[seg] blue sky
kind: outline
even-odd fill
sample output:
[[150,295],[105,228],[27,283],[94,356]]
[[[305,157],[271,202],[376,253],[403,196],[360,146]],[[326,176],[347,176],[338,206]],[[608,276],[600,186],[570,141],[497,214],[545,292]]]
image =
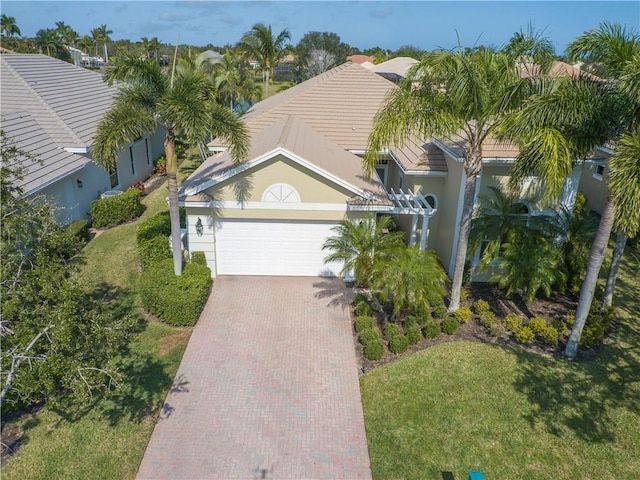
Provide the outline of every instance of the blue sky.
[[640,23],[640,1],[573,1],[569,2],[515,1],[378,1],[356,2],[328,1],[69,1],[10,1],[2,0],[1,12],[14,17],[24,36],[34,36],[40,28],[54,28],[56,21],[64,21],[82,35],[105,23],[113,32],[112,39],[127,38],[137,42],[141,37],[158,37],[162,42],[174,44],[179,35],[180,44],[221,46],[228,43],[233,44],[257,22],[270,24],[276,32],[288,27],[294,45],[309,31],[330,31],[338,34],[344,42],[362,49],[375,46],[393,50],[403,45],[413,45],[423,49],[456,46],[458,37],[461,45],[487,44],[497,46],[504,44],[513,33],[531,24],[545,33],[554,42],[557,53],[561,53],[574,38],[603,21],[617,22],[637,30]]

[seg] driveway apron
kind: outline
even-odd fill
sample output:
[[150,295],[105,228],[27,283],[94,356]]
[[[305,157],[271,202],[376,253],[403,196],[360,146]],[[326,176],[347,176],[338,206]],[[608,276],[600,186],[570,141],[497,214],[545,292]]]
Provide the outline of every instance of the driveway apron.
[[139,479],[370,479],[371,475],[351,325],[345,301],[350,293],[338,279],[290,277],[219,277],[192,336],[147,448],[138,473]]

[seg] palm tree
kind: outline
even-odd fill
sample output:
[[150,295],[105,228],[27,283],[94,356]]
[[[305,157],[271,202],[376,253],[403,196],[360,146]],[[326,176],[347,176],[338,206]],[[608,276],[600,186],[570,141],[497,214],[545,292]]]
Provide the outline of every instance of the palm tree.
[[49,56],[57,56],[58,52],[63,51],[63,45],[61,41],[60,37],[57,31],[53,29],[40,29],[36,34],[36,44],[40,49],[41,53],[45,53]]
[[287,28],[283,30],[274,38],[270,24],[267,28],[267,26],[261,23],[256,23],[251,30],[245,34],[239,42],[238,47],[254,56],[257,60],[262,70],[265,77],[265,97],[269,97],[269,78],[271,70],[286,53],[287,49],[285,42],[291,38],[290,33]]
[[80,38],[77,42],[77,47],[80,49],[84,52],[89,52],[91,47],[92,47],[96,44],[95,43],[92,37],[88,35],[84,35],[84,36]]
[[387,216],[382,216],[377,221],[370,219],[354,222],[347,220],[342,220],[338,226],[332,228],[336,235],[328,238],[321,249],[332,252],[325,259],[325,263],[340,261],[345,263],[341,274],[354,274],[356,286],[369,288],[372,282],[374,266],[386,258],[390,251],[400,246],[404,246],[402,232],[385,233],[392,227],[392,218]]
[[56,31],[64,44],[70,46],[74,46],[77,41],[79,37],[78,33],[75,31],[68,25],[67,25],[62,21],[58,21],[56,24]]
[[91,34],[94,40],[96,48],[96,57],[98,54],[98,46],[101,42],[103,44],[104,52],[105,64],[108,63],[108,54],[107,43],[112,39],[108,36],[114,32],[108,29],[106,23],[98,27],[91,30]]
[[218,64],[214,65],[212,69],[221,102],[233,109],[237,106],[245,107],[252,102],[260,99],[261,91],[260,86],[253,81],[249,74],[247,66],[233,50],[226,48],[221,60]]
[[188,141],[195,143],[203,141],[211,134],[226,137],[230,143],[232,156],[237,163],[245,156],[248,148],[248,136],[242,121],[231,112],[217,103],[215,87],[207,76],[195,70],[171,73],[171,77],[167,76],[156,61],[131,54],[125,54],[118,57],[112,67],[108,69],[104,79],[111,84],[116,80],[127,82],[118,92],[114,105],[99,124],[92,152],[94,160],[107,169],[116,168],[119,152],[134,139],[155,131],[159,123],[165,130],[164,146],[167,165],[171,235],[175,274],[180,275],[182,271],[182,262],[179,213],[178,209],[177,166],[175,151],[176,132],[180,131]]
[[0,18],[0,28],[3,35],[7,37],[11,37],[15,35],[21,36],[21,32],[18,26],[17,26],[15,17],[11,17],[6,15],[7,14],[2,14]]
[[[503,128],[521,147],[519,158],[512,171],[513,184],[534,172],[546,183],[548,197],[557,195],[566,177],[572,169],[574,160],[584,158],[592,150],[631,131],[639,116],[640,108],[639,94],[627,83],[638,77],[637,67],[640,63],[637,59],[640,54],[640,41],[635,33],[628,32],[622,27],[605,23],[581,36],[569,46],[569,52],[573,57],[599,61],[615,82],[593,80],[586,76],[559,78],[549,82],[543,92],[527,101],[524,107],[505,122]],[[616,214],[616,198],[620,201],[625,192],[614,195],[609,185],[610,197],[605,208],[590,252],[585,275],[581,290],[574,324],[564,353],[570,358],[575,358],[582,331],[590,310],[600,269],[603,261]],[[627,204],[621,201],[619,216],[632,218],[635,214],[627,210]]]
[[464,49],[460,47],[454,51],[440,50],[426,53],[418,64],[408,73],[407,78],[389,95],[384,106],[376,115],[363,164],[366,171],[372,174],[380,153],[392,145],[400,145],[409,134],[419,135],[423,138],[461,135],[466,143],[464,159],[464,196],[451,290],[449,310],[454,311],[459,308],[462,283],[475,196],[476,180],[482,169],[483,142],[494,133],[497,120],[517,107],[529,95],[532,82],[517,74],[516,63],[518,59],[486,47]]
[[393,299],[394,314],[398,315],[404,308],[410,308],[414,311],[426,311],[429,306],[428,298],[434,295],[444,296],[447,277],[435,253],[431,251],[420,251],[418,245],[407,247],[403,245],[392,250],[386,259],[375,264],[373,271],[373,287],[377,290],[381,291],[384,295]]

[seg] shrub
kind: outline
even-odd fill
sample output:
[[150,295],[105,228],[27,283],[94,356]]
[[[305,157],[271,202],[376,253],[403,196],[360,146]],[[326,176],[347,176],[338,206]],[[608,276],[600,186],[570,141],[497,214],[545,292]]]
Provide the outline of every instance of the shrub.
[[545,319],[541,317],[532,317],[526,325],[534,332],[535,335],[540,335],[548,326]]
[[510,331],[515,333],[522,325],[522,319],[519,315],[515,314],[509,314],[505,317],[504,322],[506,329]]
[[94,200],[91,204],[91,214],[93,226],[97,228],[112,227],[134,219],[142,214],[142,205],[140,201],[141,196],[141,192],[134,188],[130,188],[121,194],[116,196]]
[[133,188],[137,189],[142,193],[146,192],[145,191],[145,187],[143,182],[139,180],[133,184]]
[[387,324],[384,328],[383,335],[385,339],[389,341],[393,338],[402,335],[402,333],[397,325],[393,323],[387,323]]
[[356,304],[356,305],[362,301],[368,302],[367,296],[363,293],[359,292],[354,297],[354,304]]
[[486,327],[489,328],[493,326],[493,325],[497,323],[497,321],[495,313],[491,311],[487,311],[480,315],[480,323]]
[[77,220],[69,225],[66,230],[72,235],[82,240],[86,243],[90,241],[91,237],[90,230],[90,222],[87,220]]
[[360,332],[358,336],[359,341],[362,345],[366,345],[372,342],[380,342],[380,340],[377,333],[374,329],[370,328],[371,329],[365,329]]
[[471,319],[473,314],[470,308],[468,307],[461,307],[455,311],[454,314],[455,317],[461,325],[469,322]]
[[374,361],[380,360],[384,353],[384,347],[380,340],[376,339],[375,341],[372,341],[364,345],[364,354],[367,359]]
[[404,319],[403,324],[405,328],[405,330],[411,327],[416,326],[417,322],[417,318],[415,316],[409,315]]
[[571,310],[566,313],[564,317],[564,321],[565,323],[568,328],[572,328],[574,323],[575,323],[575,316],[576,312],[575,310]]
[[406,335],[411,345],[414,345],[418,343],[422,340],[422,336],[420,330],[416,325],[412,325],[412,326],[407,327],[407,335]]
[[459,323],[458,321],[455,317],[451,316],[446,318],[442,321],[442,330],[446,333],[450,335],[454,334],[457,330],[459,327]]
[[567,330],[567,324],[566,324],[564,319],[562,318],[557,318],[552,321],[552,327],[557,330],[560,336],[563,336]]
[[173,259],[166,259],[154,265],[143,273],[140,279],[140,293],[143,307],[149,312],[155,315],[165,322],[177,326],[190,326],[195,324],[208,298],[212,282],[210,268],[194,263],[187,263],[181,276],[175,276],[173,269]]
[[204,266],[207,266],[207,262],[205,253],[201,251],[193,251],[195,252],[191,252],[191,262],[194,263]]
[[599,305],[594,304],[591,309],[581,336],[580,345],[585,347],[589,347],[601,341],[606,333],[608,332],[615,315],[615,311],[612,307],[604,308]]
[[430,339],[435,338],[440,335],[441,331],[441,324],[438,322],[429,320],[426,324],[424,330],[424,334],[425,338]]
[[505,333],[504,332],[506,328],[505,323],[502,321],[495,321],[489,328],[489,332],[490,336],[497,337],[503,333]]
[[366,301],[361,301],[356,304],[355,311],[357,316],[370,316],[372,312],[371,308],[367,301],[365,300]]
[[480,316],[485,313],[490,311],[490,308],[489,303],[482,299],[477,299],[473,304],[474,310],[476,314]]
[[368,329],[373,329],[374,325],[374,320],[372,317],[368,316],[360,316],[356,318],[355,323],[355,329],[357,332],[361,332]]
[[434,308],[433,312],[433,316],[436,318],[441,319],[445,317],[447,313],[447,308],[443,305],[439,305]]
[[443,295],[436,291],[431,291],[427,293],[427,301],[429,305],[433,308],[440,306],[444,306],[444,299]]
[[398,354],[406,352],[408,348],[409,344],[409,340],[407,336],[403,335],[398,335],[389,339],[389,350],[394,353]]
[[429,310],[425,310],[421,312],[416,314],[416,319],[418,324],[423,325],[427,324],[431,319],[431,314]]
[[153,169],[154,173],[163,174],[161,175],[166,174],[166,156],[162,156],[160,157],[154,161],[154,165]]
[[527,326],[522,326],[514,332],[514,336],[517,342],[521,344],[529,344],[534,339],[535,335],[531,328]]
[[541,331],[539,335],[542,341],[545,343],[553,346],[557,346],[559,341],[560,336],[560,332],[555,328],[551,326],[547,326]]
[[171,250],[169,238],[171,231],[170,217],[168,212],[161,212],[151,217],[143,222],[137,227],[136,234],[137,251],[143,266],[146,269],[159,262],[171,257]]

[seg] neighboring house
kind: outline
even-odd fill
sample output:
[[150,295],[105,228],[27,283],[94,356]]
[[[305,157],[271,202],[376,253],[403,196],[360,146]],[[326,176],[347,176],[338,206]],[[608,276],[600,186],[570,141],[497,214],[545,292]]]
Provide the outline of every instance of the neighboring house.
[[[436,251],[447,271],[452,275],[463,200],[464,175],[462,159],[465,146],[460,138],[421,140],[411,137],[399,148],[393,148],[382,156],[373,179],[368,181],[362,171],[361,157],[365,152],[374,117],[395,84],[359,64],[346,63],[254,105],[244,117],[251,136],[251,148],[246,161],[239,165],[233,165],[225,141],[215,140],[207,146],[216,154],[206,160],[180,187],[181,204],[187,209],[189,251],[204,251],[213,275],[338,275],[342,265],[324,263],[323,243],[339,221],[346,218],[355,221],[380,214],[392,214],[410,243]],[[476,198],[490,193],[490,186],[505,186],[518,150],[490,139],[484,146],[483,170],[477,185]],[[549,205],[545,205],[535,179],[531,179],[523,185],[521,197],[525,198],[531,215],[549,214]],[[578,165],[566,185],[560,201],[569,208],[573,205],[583,167]]]
[[111,106],[118,87],[111,87],[103,81],[101,74],[43,55],[19,54],[1,54],[0,59],[0,97],[1,129],[22,149],[37,156],[40,162],[26,162],[27,173],[21,185],[26,195],[41,194],[51,197],[59,207],[58,220],[63,223],[89,218],[90,204],[107,190],[122,190],[148,177],[153,170],[153,160],[163,154],[163,134],[159,130],[154,134],[137,139],[121,152],[116,170],[109,172],[95,164],[91,157],[91,148],[98,123]]
[[375,57],[361,54],[354,54],[356,55],[351,55],[346,58],[347,62],[350,62],[358,64],[363,64],[366,62],[373,64],[375,63]]
[[410,57],[397,57],[376,65],[371,64],[368,62],[363,63],[362,65],[368,68],[372,71],[392,82],[397,83],[406,76],[409,69],[419,62],[415,59]]

